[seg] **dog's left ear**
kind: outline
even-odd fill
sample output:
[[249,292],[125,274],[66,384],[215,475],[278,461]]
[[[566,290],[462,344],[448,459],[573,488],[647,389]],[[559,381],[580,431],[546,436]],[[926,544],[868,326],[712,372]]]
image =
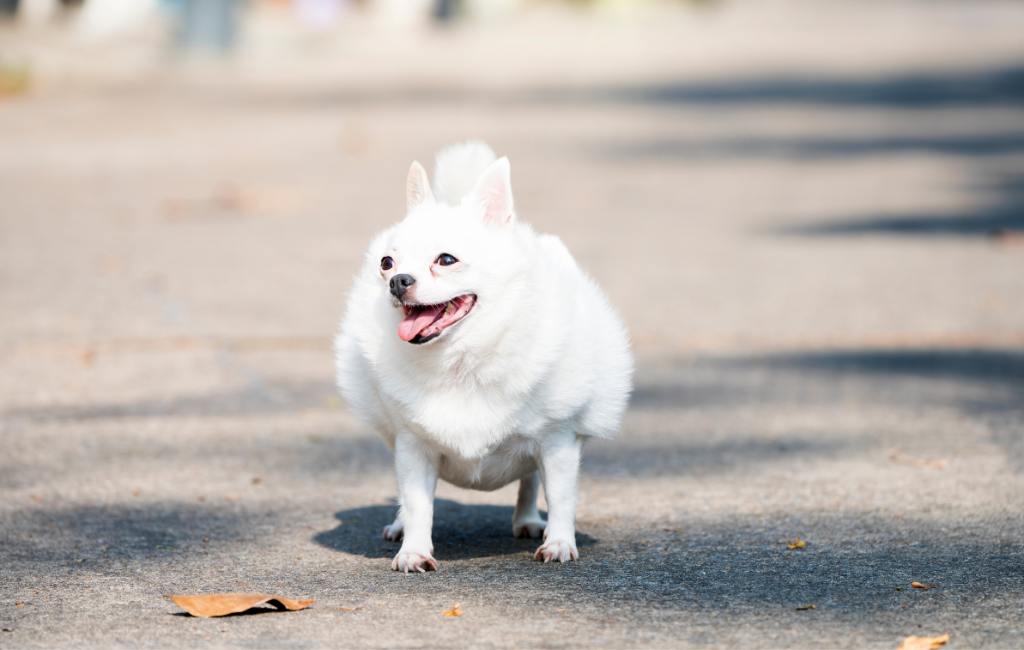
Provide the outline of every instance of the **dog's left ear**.
[[426,171],[418,161],[414,161],[410,168],[407,180],[407,210],[410,211],[425,202],[434,200],[428,179]]
[[510,178],[510,166],[507,157],[503,157],[490,165],[482,174],[470,196],[472,202],[483,209],[485,223],[497,226],[504,226],[513,222],[514,218],[514,209]]

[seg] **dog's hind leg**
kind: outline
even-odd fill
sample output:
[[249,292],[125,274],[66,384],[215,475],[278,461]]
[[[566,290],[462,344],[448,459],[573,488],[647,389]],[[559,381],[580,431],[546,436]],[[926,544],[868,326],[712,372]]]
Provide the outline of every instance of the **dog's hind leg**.
[[384,527],[382,534],[382,538],[391,541],[397,541],[403,538],[404,534],[404,525],[402,521],[400,513],[399,513],[392,524]]
[[520,479],[518,498],[513,517],[513,533],[514,537],[538,538],[542,536],[547,523],[540,515],[537,506],[537,499],[541,482],[539,472],[535,471]]

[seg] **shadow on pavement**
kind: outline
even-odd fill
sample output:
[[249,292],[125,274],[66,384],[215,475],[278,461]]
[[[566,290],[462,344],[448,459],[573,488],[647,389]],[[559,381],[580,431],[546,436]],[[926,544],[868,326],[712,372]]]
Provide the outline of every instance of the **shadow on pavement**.
[[733,357],[705,357],[672,361],[660,358],[641,360],[630,406],[635,409],[695,408],[757,404],[803,404],[848,402],[852,399],[866,403],[935,404],[972,408],[1024,409],[1024,351],[1015,349],[900,349],[834,350],[752,354]]
[[[439,498],[435,502],[433,538],[437,560],[458,560],[528,553],[532,555],[541,542],[535,539],[518,539],[511,536],[513,506],[469,505]],[[390,542],[382,539],[381,534],[383,527],[393,522],[398,509],[397,505],[369,506],[341,511],[334,516],[342,522],[334,529],[316,534],[312,540],[325,547],[350,554],[374,558],[384,555],[393,556],[401,546],[401,542]],[[577,533],[577,544],[579,548],[594,545],[598,541],[585,534]]]
[[667,139],[606,147],[601,151],[607,155],[630,158],[641,157],[698,159],[759,158],[810,160],[832,158],[848,159],[866,156],[888,156],[909,153],[922,153],[955,156],[993,156],[1015,154],[1024,151],[1024,132],[962,135],[834,138],[789,138],[775,139],[675,140]]
[[23,418],[38,421],[84,420],[157,416],[211,416],[242,415],[296,411],[301,409],[324,408],[337,398],[337,389],[331,381],[283,382],[270,382],[260,381],[238,391],[189,396],[166,400],[151,400],[120,403],[50,406],[42,408],[9,409],[2,414],[14,418]]
[[4,521],[0,545],[5,563],[44,564],[62,566],[70,571],[101,572],[119,563],[130,562],[166,564],[180,561],[182,553],[217,549],[227,542],[235,543],[260,530],[269,530],[266,517],[275,518],[270,512],[256,516],[226,505],[161,502],[142,505],[124,505],[96,506],[88,505],[37,507],[14,512]]
[[1002,231],[1024,231],[1024,175],[1001,178],[986,188],[990,197],[988,203],[966,213],[940,214],[881,215],[835,222],[790,227],[780,230],[784,234],[829,236],[844,235],[870,235],[874,234],[932,236],[990,236]]
[[[795,510],[761,515],[741,515],[715,520],[687,520],[675,532],[652,526],[641,536],[604,535],[608,542],[591,549],[577,582],[589,599],[673,609],[718,611],[733,617],[783,607],[793,612],[796,606],[815,602],[818,608],[838,617],[871,615],[878,624],[898,614],[930,615],[986,602],[1007,614],[1014,608],[1001,599],[1019,599],[1023,594],[1019,576],[1024,567],[1019,534],[1006,539],[980,538],[970,528],[983,522],[946,521],[941,529],[936,521],[887,518],[861,512]],[[801,536],[808,542],[805,550],[788,551],[785,539]],[[915,581],[940,588],[921,592],[908,586]]]
[[358,89],[270,96],[257,93],[262,104],[300,104],[330,108],[340,105],[409,104],[425,105],[473,102],[509,105],[552,104],[603,104],[615,103],[707,106],[766,106],[793,104],[904,109],[1018,106],[1024,105],[1024,67],[1010,66],[955,73],[926,73],[895,75],[870,79],[813,77],[757,77],[718,81],[566,88],[539,88],[516,90],[489,90],[460,87],[409,86],[393,89]]
[[[720,409],[769,408],[778,413],[823,409],[889,408],[904,412],[953,412],[984,424],[993,442],[999,445],[1019,472],[1024,468],[1024,351],[1016,349],[869,349],[794,352],[672,360],[661,358],[641,359],[630,409],[633,417],[662,413],[667,416],[653,422],[644,421],[645,436],[632,436],[627,429],[617,440],[589,445],[584,458],[584,471],[596,475],[658,475],[711,470],[780,460],[786,456],[818,457],[878,450],[888,436],[887,427],[872,427],[860,435],[833,430],[823,423],[821,429],[767,439],[768,425],[735,432],[724,438],[692,426],[681,426],[669,415]],[[937,444],[941,440],[937,431],[931,439]]]
[[745,81],[671,84],[630,91],[619,91],[623,97],[657,103],[688,104],[750,104],[797,103],[854,106],[876,106],[894,108],[924,108],[966,106],[1024,106],[1024,67],[1005,67],[963,73],[932,74],[926,73],[902,75],[873,79],[782,78],[754,79]]

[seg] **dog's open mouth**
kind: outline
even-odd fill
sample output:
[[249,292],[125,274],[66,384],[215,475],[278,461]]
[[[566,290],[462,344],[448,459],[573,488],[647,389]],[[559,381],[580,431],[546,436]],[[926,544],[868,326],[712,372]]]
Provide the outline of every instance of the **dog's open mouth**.
[[431,305],[418,305],[402,304],[406,317],[401,323],[398,330],[399,336],[402,340],[416,344],[425,343],[439,336],[443,330],[456,323],[468,314],[475,304],[477,296],[467,293],[444,303]]

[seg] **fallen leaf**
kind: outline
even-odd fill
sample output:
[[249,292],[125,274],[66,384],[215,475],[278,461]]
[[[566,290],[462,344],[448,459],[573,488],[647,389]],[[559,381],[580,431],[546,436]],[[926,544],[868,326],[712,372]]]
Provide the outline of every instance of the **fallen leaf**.
[[800,606],[796,607],[797,612],[798,611],[811,610],[816,609],[816,605],[814,604],[807,604]]
[[288,214],[298,211],[304,203],[302,195],[294,190],[283,188],[243,188],[228,184],[220,188],[213,199],[214,203],[227,210],[240,213],[251,214]]
[[948,461],[944,459],[939,459],[931,460],[908,457],[900,453],[899,450],[894,448],[890,452],[890,459],[894,461],[905,465],[926,468],[943,469],[947,466]]
[[17,608],[18,607],[20,607],[24,606],[24,603],[16,603]]
[[451,610],[442,610],[442,613],[447,617],[453,617],[462,616],[463,612],[460,607],[461,603],[456,603]]
[[26,93],[30,87],[31,75],[27,68],[18,68],[5,66],[0,68],[0,97],[17,95]]
[[567,611],[567,608],[562,608],[560,609],[556,609],[555,611],[559,612],[563,612]]
[[949,634],[945,634],[937,637],[918,637],[913,635],[906,637],[897,650],[934,650],[938,648],[949,640]]
[[79,354],[78,359],[80,363],[83,367],[91,367],[94,363],[96,357],[96,353],[95,349],[91,348],[87,348]]
[[338,610],[343,611],[355,611],[365,609],[364,607],[339,607]]
[[927,585],[917,582],[912,582],[911,585],[913,588],[926,590],[929,589],[938,588],[938,585]]
[[789,543],[788,549],[792,550],[797,549],[802,549],[806,547],[806,544],[799,536],[795,542],[791,540],[787,540],[788,545]]
[[243,612],[258,606],[269,603],[280,609],[295,610],[301,610],[314,603],[314,599],[296,600],[265,594],[244,594],[228,593],[222,594],[188,595],[167,595],[174,603],[195,617],[214,617]]

